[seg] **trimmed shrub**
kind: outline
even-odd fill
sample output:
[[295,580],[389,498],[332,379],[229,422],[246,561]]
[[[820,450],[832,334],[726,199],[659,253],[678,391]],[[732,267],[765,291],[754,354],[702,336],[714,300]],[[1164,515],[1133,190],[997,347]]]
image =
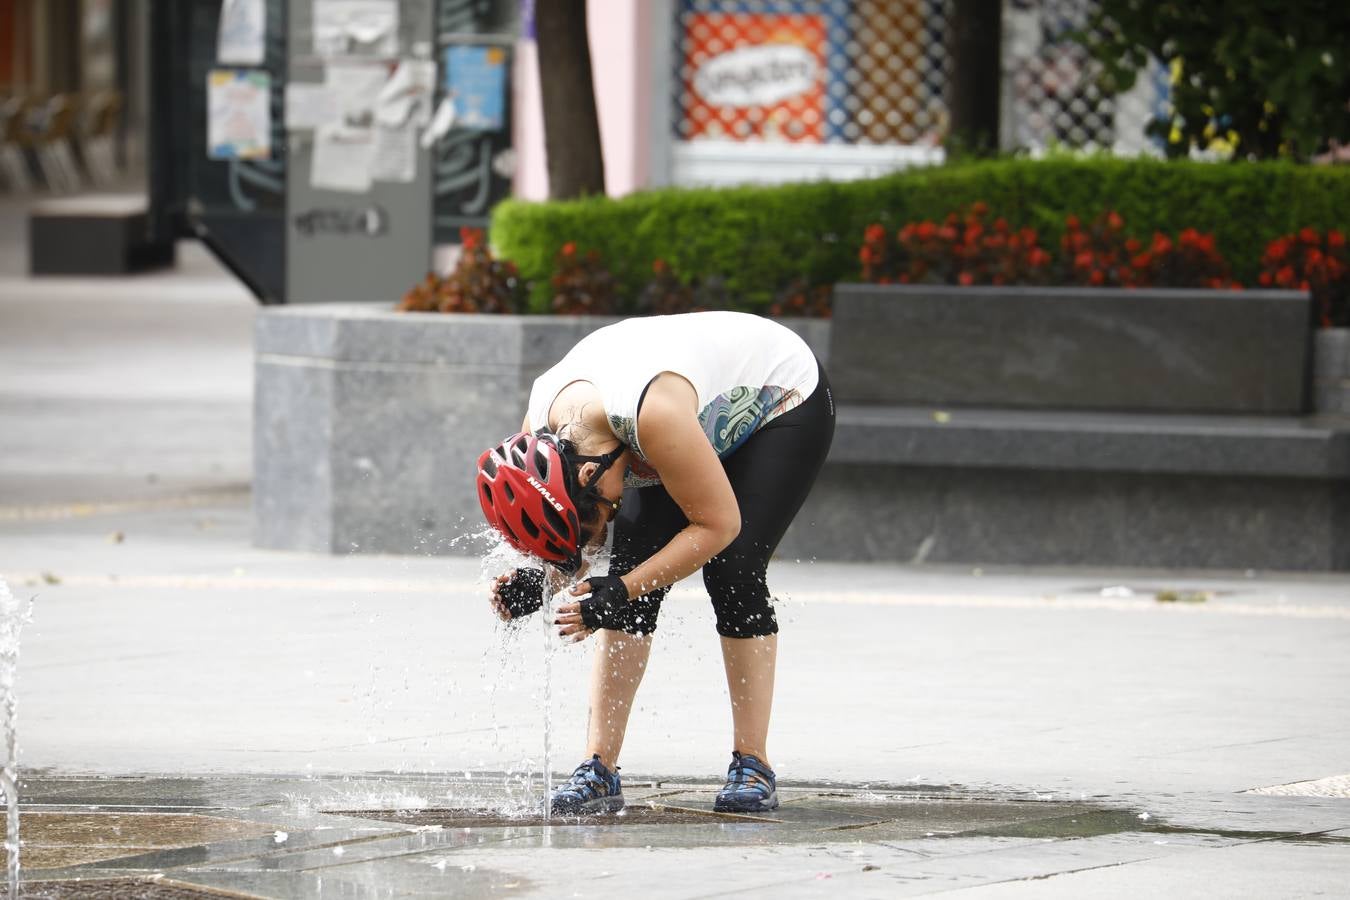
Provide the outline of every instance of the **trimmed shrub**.
[[651,275],[652,260],[663,259],[684,279],[722,278],[732,307],[762,311],[795,278],[816,286],[860,277],[859,247],[867,225],[877,222],[893,234],[907,222],[944,220],[949,213],[983,201],[991,218],[1003,218],[1012,229],[1035,228],[1043,246],[1058,246],[1070,214],[1089,222],[1104,209],[1116,210],[1138,233],[1178,234],[1187,228],[1213,235],[1218,252],[1232,263],[1235,280],[1255,284],[1265,246],[1272,239],[1308,226],[1322,230],[1350,228],[1350,167],[1311,167],[1285,163],[1217,164],[1105,158],[1004,159],[912,169],[865,181],[710,189],[660,189],[613,200],[600,198],[544,203],[508,200],[494,208],[491,235],[496,250],[516,263],[523,277],[533,282],[531,309],[545,311],[551,296],[549,281],[558,249],[568,242],[601,250],[615,278],[623,312],[630,310]]

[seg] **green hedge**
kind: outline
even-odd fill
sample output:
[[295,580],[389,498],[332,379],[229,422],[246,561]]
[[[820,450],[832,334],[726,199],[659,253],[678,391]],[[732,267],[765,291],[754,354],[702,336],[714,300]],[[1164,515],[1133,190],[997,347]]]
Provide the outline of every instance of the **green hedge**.
[[865,225],[878,221],[894,229],[911,220],[936,219],[978,200],[1014,225],[1039,228],[1043,247],[1057,248],[1065,217],[1072,213],[1087,221],[1108,208],[1123,215],[1128,231],[1145,237],[1157,229],[1173,234],[1188,227],[1215,234],[1219,248],[1242,283],[1254,285],[1262,249],[1271,238],[1305,227],[1350,227],[1350,167],[1312,167],[1283,163],[1217,164],[1098,158],[1039,160],[1011,159],[913,169],[866,181],[720,189],[661,189],[620,198],[540,203],[507,200],[493,210],[491,240],[499,254],[515,262],[524,276],[534,282],[533,308],[545,309],[555,254],[566,241],[601,252],[629,302],[649,280],[652,262],[661,257],[683,278],[722,276],[732,297],[748,308],[760,307],[794,277],[825,284],[857,278],[859,270],[857,255]]

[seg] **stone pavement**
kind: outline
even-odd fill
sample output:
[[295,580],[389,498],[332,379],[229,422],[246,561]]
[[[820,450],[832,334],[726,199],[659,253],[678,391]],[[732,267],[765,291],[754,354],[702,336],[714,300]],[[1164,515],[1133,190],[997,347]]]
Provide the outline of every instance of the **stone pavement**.
[[1266,573],[955,569],[780,560],[770,577],[784,604],[780,683],[771,750],[788,802],[765,822],[711,816],[709,797],[729,753],[726,696],[709,609],[690,585],[671,598],[623,757],[633,812],[598,824],[538,823],[524,802],[539,791],[548,719],[550,770],[565,775],[581,751],[587,648],[550,645],[538,622],[507,630],[488,616],[475,558],[328,557],[254,550],[248,539],[251,301],[191,247],[179,272],[114,281],[32,280],[0,271],[0,574],[20,597],[37,596],[18,671],[26,895],[192,897],[207,889],[258,897],[810,895],[1287,896],[1344,895],[1350,856],[1349,770],[1350,578]]

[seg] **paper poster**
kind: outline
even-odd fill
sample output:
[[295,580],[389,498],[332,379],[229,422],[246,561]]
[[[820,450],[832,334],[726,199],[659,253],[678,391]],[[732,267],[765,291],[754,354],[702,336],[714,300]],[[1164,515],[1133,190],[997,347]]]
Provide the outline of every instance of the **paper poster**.
[[365,194],[370,188],[376,141],[373,129],[330,124],[315,128],[310,182],[312,188]]
[[375,130],[375,140],[371,178],[375,181],[410,183],[416,178],[417,153],[417,128],[411,123],[396,127],[376,126]]
[[313,0],[313,42],[315,54],[328,57],[359,55],[390,57],[398,55],[399,7],[397,0]]
[[455,99],[456,126],[480,130],[500,130],[504,125],[507,53],[503,48],[479,46],[452,46],[446,50],[446,69],[447,89]]
[[263,63],[265,56],[266,23],[265,14],[265,0],[223,0],[218,28],[217,60],[220,64],[257,66]]
[[208,76],[208,156],[212,159],[270,159],[271,151],[270,76],[267,72],[252,70],[211,70]]
[[335,95],[343,116],[347,124],[369,127],[373,122],[378,99],[389,78],[389,68],[383,63],[346,62],[330,64],[327,69],[325,84]]
[[326,84],[314,84],[295,82],[288,82],[286,86],[285,103],[285,124],[288,129],[312,129],[322,125],[340,123],[343,117],[343,109],[338,94]]
[[427,60],[405,60],[400,61],[395,71],[385,84],[376,100],[376,121],[381,125],[389,127],[400,127],[409,124],[424,128],[430,120],[436,77],[436,67],[434,62]]
[[419,142],[421,147],[425,149],[433,146],[435,142],[448,133],[456,121],[456,109],[452,95],[443,97],[435,112],[430,124],[424,131]]

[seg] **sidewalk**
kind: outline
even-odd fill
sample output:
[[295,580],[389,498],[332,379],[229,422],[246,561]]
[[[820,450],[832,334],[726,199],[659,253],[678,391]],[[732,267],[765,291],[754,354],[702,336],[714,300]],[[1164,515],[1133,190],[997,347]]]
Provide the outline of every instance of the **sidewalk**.
[[[18,685],[27,877],[150,876],[253,896],[709,896],[723,893],[874,896],[963,891],[985,896],[1055,895],[1294,896],[1342,892],[1350,865],[1350,706],[1350,578],[1256,573],[989,571],[779,561],[770,580],[785,604],[772,755],[792,799],[774,822],[727,822],[707,816],[709,791],[727,762],[729,719],[711,612],[693,584],[671,597],[622,760],[633,798],[671,808],[671,824],[612,821],[602,826],[547,826],[527,820],[465,826],[463,809],[497,807],[542,770],[545,693],[551,697],[551,768],[562,776],[580,759],[589,647],[547,648],[539,622],[507,631],[487,613],[478,561],[465,558],[326,557],[253,550],[248,540],[252,301],[190,248],[183,272],[115,281],[32,281],[0,272],[0,573],[17,595],[38,597],[22,648]],[[410,823],[375,820],[359,812],[423,809]],[[1342,776],[1273,796],[1248,791]],[[164,880],[137,895],[171,896]]]

